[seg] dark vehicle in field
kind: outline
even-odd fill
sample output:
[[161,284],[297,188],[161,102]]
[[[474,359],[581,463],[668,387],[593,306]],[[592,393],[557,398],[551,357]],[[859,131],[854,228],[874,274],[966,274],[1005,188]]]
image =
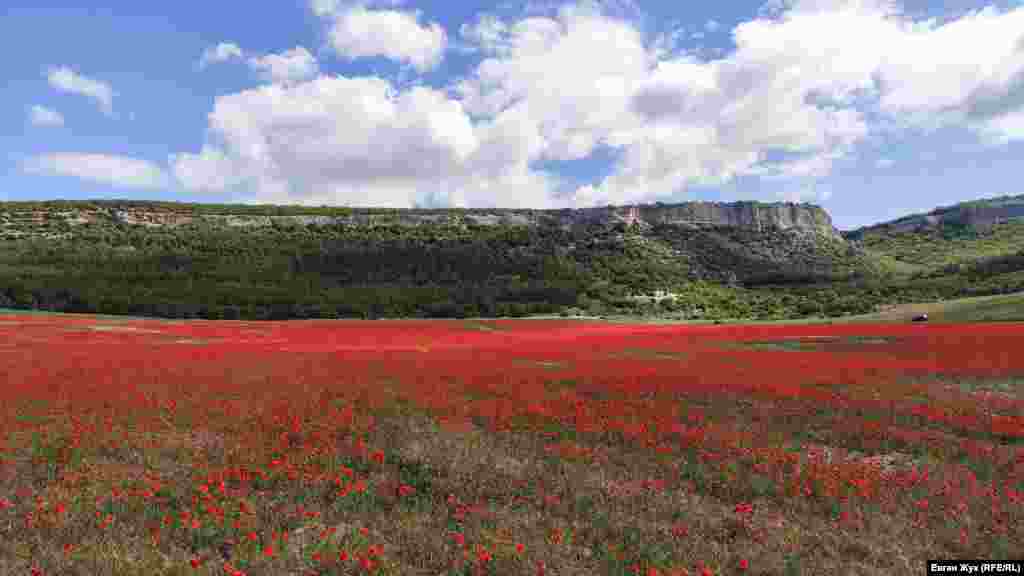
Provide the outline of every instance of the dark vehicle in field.
[[921,315],[917,315],[912,318],[912,322],[927,322],[928,320],[928,315],[926,314],[919,314]]

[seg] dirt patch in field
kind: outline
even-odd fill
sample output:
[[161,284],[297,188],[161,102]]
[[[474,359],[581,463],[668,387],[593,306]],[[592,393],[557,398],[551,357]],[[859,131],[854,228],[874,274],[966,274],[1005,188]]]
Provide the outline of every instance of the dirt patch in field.
[[217,339],[187,338],[170,338],[159,341],[162,343],[167,344],[191,344],[200,345],[220,342],[223,340]]
[[159,333],[161,331],[145,329],[133,326],[109,325],[101,324],[87,326],[88,330],[104,332],[108,331],[113,332],[129,332],[152,333]]
[[692,357],[693,353],[674,352],[637,348],[626,348],[620,351],[608,354],[608,358],[626,358],[649,359],[680,360],[686,360]]
[[536,360],[525,358],[517,358],[512,361],[516,363],[525,364],[556,370],[561,369],[567,366],[569,362],[559,361]]
[[871,346],[897,343],[901,338],[880,336],[801,336],[790,338],[771,340],[758,340],[723,343],[726,348],[735,348],[774,351],[833,351],[853,349],[863,346]]
[[486,332],[494,332],[503,331],[504,329],[494,324],[485,322],[475,321],[467,321],[462,323],[462,327],[471,330]]

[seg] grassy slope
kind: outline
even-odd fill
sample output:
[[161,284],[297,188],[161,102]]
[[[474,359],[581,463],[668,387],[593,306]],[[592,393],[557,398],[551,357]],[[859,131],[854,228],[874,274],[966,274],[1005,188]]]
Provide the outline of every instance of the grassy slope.
[[894,306],[874,314],[861,315],[835,320],[839,321],[864,322],[905,322],[915,315],[923,313],[928,314],[930,322],[954,323],[969,322],[1024,321],[1024,293],[967,298],[938,302],[907,304]]
[[860,241],[864,249],[870,254],[887,262],[891,271],[908,273],[939,268],[951,264],[968,263],[983,259],[1017,253],[1024,244],[1024,218],[997,224],[990,230],[929,229],[910,232],[893,233],[882,227],[865,230]]
[[[754,321],[741,319],[723,320],[728,323],[761,324],[816,324],[909,322],[913,316],[924,313],[928,314],[931,323],[941,323],[1005,322],[1003,321],[1024,322],[1024,292],[1010,294],[964,298],[944,301],[894,305],[875,313],[832,318],[809,318],[763,321]],[[609,318],[611,323],[691,324],[714,324],[713,321],[703,320],[693,321],[661,320],[635,316]],[[584,320],[597,321],[597,317],[583,317]],[[539,316],[535,318],[557,318],[557,316]]]

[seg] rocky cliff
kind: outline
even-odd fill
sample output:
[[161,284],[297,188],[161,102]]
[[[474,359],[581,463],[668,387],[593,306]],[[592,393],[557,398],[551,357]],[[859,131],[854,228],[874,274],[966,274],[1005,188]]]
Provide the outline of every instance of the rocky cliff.
[[820,207],[807,204],[779,203],[768,204],[753,202],[719,203],[713,202],[692,202],[688,203],[669,205],[639,206],[636,212],[641,220],[655,224],[679,224],[695,226],[706,225],[732,227],[753,230],[775,229],[814,232],[831,236],[838,235],[827,212]]
[[147,205],[137,202],[126,204],[110,203],[100,208],[92,204],[80,208],[68,207],[68,201],[50,210],[45,203],[13,203],[0,203],[0,233],[19,235],[31,234],[33,230],[59,224],[71,227],[89,223],[115,223],[149,227],[178,226],[201,222],[230,227],[254,227],[304,225],[328,226],[396,224],[406,226],[431,225],[478,226],[508,225],[576,227],[598,225],[636,224],[640,226],[671,225],[690,227],[726,227],[763,231],[775,229],[811,233],[837,238],[837,233],[826,210],[810,204],[739,202],[732,203],[700,202],[552,210],[486,209],[419,210],[337,209],[337,214],[302,214],[303,207],[287,207],[292,214],[253,214],[252,206],[233,214],[229,207],[219,213],[193,209],[191,205]]

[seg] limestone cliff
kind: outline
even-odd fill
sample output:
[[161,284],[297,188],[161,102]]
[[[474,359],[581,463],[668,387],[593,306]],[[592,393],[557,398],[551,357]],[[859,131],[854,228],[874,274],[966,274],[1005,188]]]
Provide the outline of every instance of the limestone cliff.
[[129,205],[113,205],[101,208],[93,206],[69,209],[66,202],[58,209],[39,208],[38,204],[28,209],[19,208],[18,203],[0,204],[0,232],[24,234],[29,230],[59,222],[67,227],[104,222],[147,227],[177,226],[200,223],[232,227],[256,227],[302,225],[330,226],[363,225],[395,225],[412,226],[436,224],[457,226],[476,225],[480,226],[505,225],[543,226],[550,225],[568,228],[591,225],[637,224],[641,226],[674,225],[689,227],[728,227],[760,231],[775,229],[811,233],[837,238],[837,233],[826,210],[810,204],[741,202],[728,203],[702,202],[548,210],[512,209],[391,210],[375,209],[338,209],[338,215],[302,214],[302,207],[290,207],[291,215],[263,215],[248,213],[232,213],[230,208],[218,213],[194,210],[187,205],[149,207],[136,202]]
[[740,202],[730,203],[706,202],[691,202],[687,203],[668,205],[638,206],[635,213],[642,221],[654,224],[678,224],[696,226],[722,226],[756,230],[775,229],[814,232],[830,236],[837,236],[836,231],[827,212],[820,207],[808,204]]

